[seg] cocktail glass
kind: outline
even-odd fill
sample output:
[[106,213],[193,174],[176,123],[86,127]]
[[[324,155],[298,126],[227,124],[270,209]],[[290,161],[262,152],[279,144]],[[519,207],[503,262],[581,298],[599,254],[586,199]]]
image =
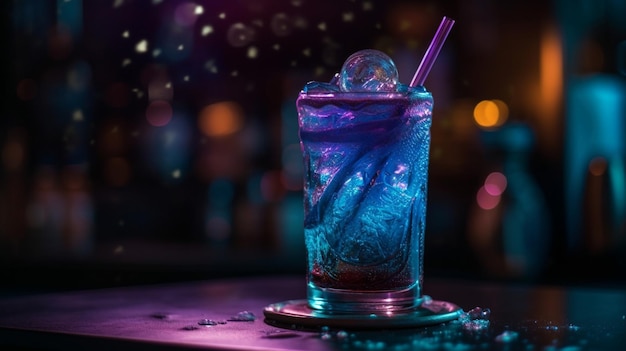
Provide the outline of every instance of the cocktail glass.
[[304,87],[297,100],[299,132],[304,163],[304,234],[307,253],[307,299],[289,301],[268,306],[265,310],[267,320],[305,324],[366,327],[431,324],[456,318],[462,311],[454,304],[434,300],[422,294],[424,242],[430,138],[433,102],[432,94],[423,87],[423,83],[454,21],[444,19],[410,85],[398,83],[398,73],[392,60],[384,53],[374,50],[362,50],[349,57],[338,74],[329,83],[311,82]]

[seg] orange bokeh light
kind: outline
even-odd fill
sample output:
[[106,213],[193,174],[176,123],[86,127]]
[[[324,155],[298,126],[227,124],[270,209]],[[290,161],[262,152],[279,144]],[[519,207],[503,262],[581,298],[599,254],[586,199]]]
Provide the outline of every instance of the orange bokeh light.
[[241,107],[236,103],[228,101],[211,104],[203,108],[199,115],[198,124],[201,131],[206,135],[212,137],[227,136],[239,131],[243,125],[243,115]]
[[491,128],[498,127],[504,124],[508,117],[509,111],[507,104],[500,100],[482,100],[474,108],[473,114],[474,116],[474,120],[478,126],[485,128]]

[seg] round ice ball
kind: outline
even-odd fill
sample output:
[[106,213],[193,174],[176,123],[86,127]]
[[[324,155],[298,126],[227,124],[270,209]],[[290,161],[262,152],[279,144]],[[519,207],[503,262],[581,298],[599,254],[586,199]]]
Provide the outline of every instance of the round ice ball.
[[396,90],[396,86],[398,82],[398,72],[391,58],[381,51],[370,49],[365,49],[357,52],[351,55],[344,63],[340,72],[339,83],[340,89],[345,92],[378,92],[376,91],[392,92]]

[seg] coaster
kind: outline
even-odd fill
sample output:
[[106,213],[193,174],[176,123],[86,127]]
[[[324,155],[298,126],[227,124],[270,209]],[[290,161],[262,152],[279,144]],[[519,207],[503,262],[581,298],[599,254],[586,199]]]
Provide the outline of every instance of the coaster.
[[425,326],[439,324],[457,319],[463,313],[462,309],[453,303],[429,299],[414,309],[400,312],[364,314],[327,314],[310,308],[306,299],[292,300],[268,305],[264,310],[267,324],[312,328],[330,327],[351,329],[394,328],[401,328]]

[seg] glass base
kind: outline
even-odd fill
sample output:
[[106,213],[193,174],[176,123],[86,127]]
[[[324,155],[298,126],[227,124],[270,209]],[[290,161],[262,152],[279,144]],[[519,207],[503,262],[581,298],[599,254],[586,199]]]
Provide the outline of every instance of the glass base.
[[422,303],[421,290],[418,283],[408,288],[400,290],[364,291],[360,291],[326,288],[320,288],[309,282],[307,288],[308,304],[310,308],[329,314],[340,314],[344,313],[355,314],[366,314],[384,312],[398,312],[411,310],[418,306]]
[[264,309],[265,323],[275,326],[293,329],[302,328],[319,329],[323,327],[354,329],[406,328],[433,325],[448,322],[459,318],[463,311],[459,306],[449,302],[433,300],[426,296],[422,304],[412,309],[393,312],[384,312],[365,314],[329,314],[309,308],[307,300],[292,300],[269,305]]

